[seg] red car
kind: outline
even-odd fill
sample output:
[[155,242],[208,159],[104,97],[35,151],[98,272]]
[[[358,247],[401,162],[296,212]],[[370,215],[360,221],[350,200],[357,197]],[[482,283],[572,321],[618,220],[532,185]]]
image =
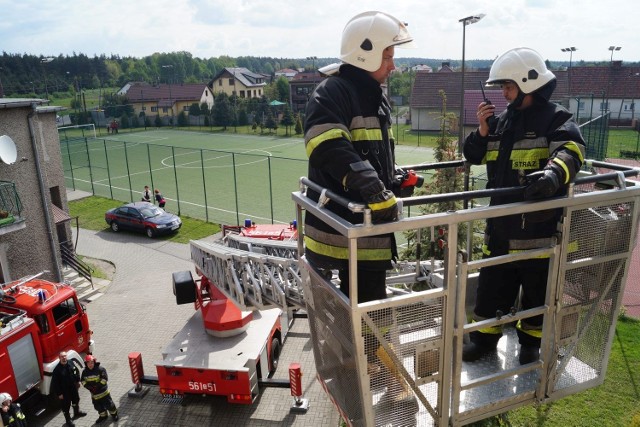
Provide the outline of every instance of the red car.
[[147,236],[151,238],[161,234],[166,234],[176,232],[182,225],[181,219],[176,215],[169,213],[149,202],[134,202],[110,210],[106,212],[105,217],[106,222],[114,232],[126,229],[134,231],[144,232]]

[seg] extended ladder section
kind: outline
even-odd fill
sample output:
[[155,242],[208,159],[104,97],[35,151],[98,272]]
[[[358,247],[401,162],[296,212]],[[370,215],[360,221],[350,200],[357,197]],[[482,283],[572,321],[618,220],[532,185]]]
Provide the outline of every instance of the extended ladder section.
[[195,241],[191,241],[191,257],[194,263],[210,281],[242,310],[264,309],[276,306],[286,313],[290,313],[294,309],[305,309],[300,283],[301,281],[297,258],[292,257],[283,257],[265,254],[266,251],[249,251],[261,247],[271,247],[266,243],[281,244],[285,242],[267,241],[262,245],[257,244],[259,239],[250,239],[252,246],[246,246],[242,249],[225,245],[221,243],[214,243]]
[[[398,222],[372,225],[367,207],[342,199],[305,178],[301,180],[301,190],[292,196],[297,205],[297,223],[302,224],[302,211],[306,210],[330,225],[348,239],[348,250],[355,255],[360,237],[434,229],[443,230],[444,257],[439,274],[443,285],[362,304],[346,298],[336,287],[335,278],[316,269],[301,256],[302,285],[308,312],[318,378],[349,426],[426,426],[463,425],[528,404],[552,401],[603,383],[631,256],[636,242],[640,204],[640,185],[629,177],[638,177],[639,169],[589,160],[590,172],[581,173],[566,197],[488,207],[487,197],[523,192],[523,188],[475,190],[453,194],[418,196],[399,200],[406,206],[415,206],[411,213],[419,212],[419,206],[446,201],[473,201],[477,207],[401,218]],[[469,323],[467,304],[470,283],[481,268],[537,258],[549,258],[549,270],[545,305],[523,310],[515,300],[511,311],[480,322]],[[564,214],[556,236],[540,248],[492,258],[465,255],[474,253],[469,242],[481,239],[484,221],[552,209],[561,209]],[[462,345],[469,331],[502,326],[504,333],[496,353],[474,362],[462,362]],[[518,362],[519,346],[513,323],[543,315],[542,344],[539,360],[523,365]],[[365,215],[363,224],[350,224],[324,207],[328,199]],[[350,294],[357,295],[357,258],[349,258]],[[309,186],[322,195],[320,203],[310,199],[305,194]],[[474,230],[474,234],[465,236],[461,229]],[[388,282],[399,282],[390,276]]]
[[27,314],[24,310],[19,309],[3,305],[0,305],[0,336],[3,335],[9,334],[23,324],[28,319]]

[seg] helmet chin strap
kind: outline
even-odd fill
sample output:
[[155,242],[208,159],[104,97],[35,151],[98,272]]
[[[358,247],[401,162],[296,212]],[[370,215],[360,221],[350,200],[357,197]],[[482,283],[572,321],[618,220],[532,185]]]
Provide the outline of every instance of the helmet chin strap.
[[513,102],[508,105],[508,109],[518,109],[522,104],[525,96],[526,96],[519,88],[518,93],[518,94],[516,98]]

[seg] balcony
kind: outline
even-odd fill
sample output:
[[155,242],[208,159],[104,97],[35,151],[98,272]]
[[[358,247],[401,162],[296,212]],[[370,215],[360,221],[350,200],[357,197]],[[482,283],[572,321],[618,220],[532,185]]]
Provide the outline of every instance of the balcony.
[[0,235],[21,229],[25,227],[25,220],[22,216],[22,205],[14,183],[6,181],[0,181]]

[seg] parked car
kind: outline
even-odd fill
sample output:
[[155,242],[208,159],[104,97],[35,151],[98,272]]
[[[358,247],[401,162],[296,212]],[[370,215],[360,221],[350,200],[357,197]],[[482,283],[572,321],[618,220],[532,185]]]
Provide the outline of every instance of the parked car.
[[157,235],[175,232],[181,227],[182,223],[180,218],[173,214],[169,213],[149,202],[135,202],[111,209],[105,213],[105,219],[107,223],[114,232],[126,229],[134,231],[144,232],[147,236],[151,238]]

